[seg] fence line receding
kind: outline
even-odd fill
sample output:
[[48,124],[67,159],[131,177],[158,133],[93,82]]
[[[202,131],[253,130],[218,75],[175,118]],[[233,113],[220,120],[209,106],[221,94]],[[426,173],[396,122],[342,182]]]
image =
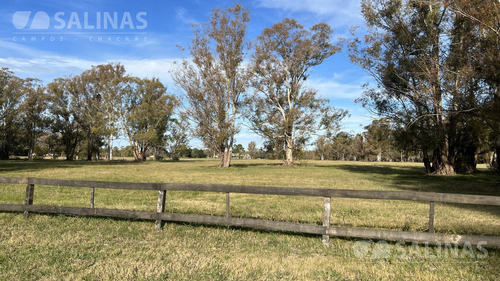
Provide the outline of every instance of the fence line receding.
[[[17,212],[24,212],[27,216],[29,212],[134,219],[154,220],[157,229],[161,229],[166,221],[233,226],[267,230],[321,235],[323,244],[328,245],[330,236],[350,237],[401,241],[409,241],[435,243],[452,243],[457,244],[486,242],[487,246],[500,247],[500,236],[481,236],[434,233],[434,207],[436,202],[449,203],[500,206],[500,196],[454,194],[427,192],[356,190],[314,188],[296,188],[257,186],[229,185],[194,184],[156,183],[140,183],[68,180],[33,178],[0,177],[0,183],[21,184],[26,184],[26,191],[25,204],[8,204],[0,203],[0,211]],[[336,227],[330,226],[331,208],[331,198],[349,198],[383,200],[429,201],[429,225],[428,232],[416,232]],[[322,225],[282,222],[267,220],[231,217],[229,199],[231,193],[261,194],[269,195],[324,197],[323,206]],[[167,191],[183,191],[220,192],[226,194],[226,211],[225,216],[218,216],[172,213],[165,213],[165,207]],[[94,208],[94,192],[97,188],[139,190],[158,190],[157,212]],[[34,191],[36,185],[49,186],[78,187],[86,187],[91,188],[90,208],[34,205]]]

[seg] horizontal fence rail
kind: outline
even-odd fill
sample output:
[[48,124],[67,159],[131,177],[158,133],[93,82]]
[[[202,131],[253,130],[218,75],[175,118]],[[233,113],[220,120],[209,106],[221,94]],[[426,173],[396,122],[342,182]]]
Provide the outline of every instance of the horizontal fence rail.
[[[156,220],[156,229],[161,229],[165,221],[233,226],[269,230],[322,235],[323,244],[328,245],[330,236],[352,237],[398,241],[401,240],[434,243],[453,243],[457,244],[486,242],[486,246],[500,247],[500,237],[492,236],[477,236],[434,233],[434,210],[435,202],[465,204],[500,206],[500,197],[494,196],[455,194],[427,192],[358,190],[312,188],[296,188],[257,186],[165,183],[142,183],[91,181],[29,178],[0,177],[0,183],[13,184],[27,184],[25,204],[0,204],[0,211],[15,212],[24,212],[27,216],[29,212],[121,218],[151,220]],[[331,206],[330,198],[348,198],[386,200],[426,201],[430,203],[429,214],[429,232],[415,232],[335,227],[330,226]],[[323,197],[323,225],[283,222],[255,219],[230,217],[229,193],[319,197]],[[165,213],[166,191],[190,191],[226,193],[226,217],[173,213]],[[94,188],[141,190],[158,190],[157,212],[151,212],[94,208]],[[90,203],[91,208],[33,205],[33,201],[35,185],[74,187],[83,187],[92,188]]]

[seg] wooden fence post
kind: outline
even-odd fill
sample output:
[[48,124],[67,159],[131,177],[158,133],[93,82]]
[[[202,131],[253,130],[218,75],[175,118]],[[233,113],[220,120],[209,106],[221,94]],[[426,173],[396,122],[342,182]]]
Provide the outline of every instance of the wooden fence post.
[[94,201],[95,189],[93,186],[91,189],[90,207],[90,208],[94,208]]
[[[166,190],[159,190],[158,193],[157,209],[157,213],[163,213],[165,210],[166,194]],[[161,230],[163,228],[164,224],[164,223],[161,219],[157,219],[159,220],[156,220],[156,228],[157,230]]]
[[[28,183],[26,189],[25,205],[33,205],[34,189],[35,185],[30,183],[30,181],[28,178]],[[29,212],[27,211],[24,212],[25,217],[27,217],[29,214]]]
[[[325,228],[325,233],[330,226],[331,205],[331,198],[329,197],[324,197],[323,204],[323,224],[322,224]],[[322,234],[322,242],[324,246],[329,246],[329,238],[330,238],[328,234],[324,234],[323,236]]]
[[229,217],[230,209],[230,196],[229,194],[231,193],[227,192],[226,195],[226,217]]
[[434,201],[430,201],[429,218],[429,233],[434,233],[434,209],[435,203]]

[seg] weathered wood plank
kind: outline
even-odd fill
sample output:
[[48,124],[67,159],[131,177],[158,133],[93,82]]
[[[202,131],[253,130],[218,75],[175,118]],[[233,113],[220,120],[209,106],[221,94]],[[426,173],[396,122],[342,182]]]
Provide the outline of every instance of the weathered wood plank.
[[[322,224],[327,230],[330,226],[331,208],[331,198],[329,197],[325,197],[323,201],[323,222]],[[322,236],[322,242],[324,246],[329,246],[329,240],[330,236],[325,234],[323,235]]]
[[27,210],[31,212],[60,214],[90,216],[123,218],[151,220],[162,220],[167,221],[218,225],[244,227],[259,229],[301,233],[312,234],[325,234],[325,228],[318,225],[301,224],[293,223],[270,221],[254,219],[228,217],[222,217],[206,215],[178,214],[179,213],[164,213],[124,210],[91,208],[69,207],[54,206],[11,204],[0,204],[0,210],[4,211],[21,212]]
[[27,178],[15,177],[0,177],[0,183],[20,184],[28,184],[28,180]]
[[226,217],[229,217],[230,215],[230,194],[228,191],[226,194]]
[[[145,183],[112,182],[98,181],[83,181],[67,180],[49,179],[30,178],[26,180],[33,184],[75,187],[88,187],[118,189],[153,190],[194,191],[258,194],[269,195],[306,196],[319,197],[328,197],[347,198],[370,199],[399,200],[422,201],[432,201],[436,202],[500,206],[500,196],[470,195],[426,192],[394,191],[358,190],[311,188],[278,187],[260,186],[228,185],[213,185],[205,184]],[[2,178],[4,182],[21,182],[20,178]]]
[[426,242],[434,244],[439,243],[450,243],[463,244],[468,242],[473,245],[482,242],[487,242],[482,246],[493,247],[500,247],[500,237],[490,236],[478,236],[431,233],[424,232],[420,233],[371,229],[363,229],[332,227],[328,228],[317,225],[291,223],[242,218],[209,216],[207,215],[199,215],[149,212],[125,210],[105,209],[98,209],[71,207],[49,206],[14,204],[0,204],[0,210],[18,212],[26,211],[44,213],[91,216],[125,218],[130,219],[161,220],[205,224],[245,227],[258,229],[291,232],[335,236],[390,240],[395,241],[407,241]]
[[[158,191],[157,209],[157,213],[163,213],[165,209],[166,195],[166,190],[162,190]],[[163,227],[164,223],[161,219],[157,219],[155,223],[156,227],[156,230],[161,230]]]
[[500,247],[500,237],[492,236],[482,236],[460,235],[436,233],[420,232],[391,231],[387,230],[371,229],[361,229],[349,228],[331,227],[330,229],[326,230],[327,234],[331,236],[351,237],[398,241],[405,241],[426,242],[432,244],[442,243],[463,244],[468,242],[473,245],[483,241],[488,243],[482,246],[496,247]]
[[71,180],[49,179],[33,178],[29,178],[30,182],[39,185],[61,186],[70,187],[81,187],[119,189],[145,190],[162,190],[162,183],[141,183],[119,182],[95,181]]
[[427,192],[395,191],[359,190],[331,189],[313,188],[273,187],[251,186],[223,185],[195,184],[178,184],[168,183],[163,186],[168,190],[179,191],[199,191],[241,193],[275,195],[301,196],[322,197],[356,198],[361,199],[409,200],[412,201],[430,201],[450,203],[474,204],[483,205],[495,205],[500,206],[500,196],[470,195]]
[[90,207],[90,208],[94,208],[94,203],[95,189],[93,186],[91,189]]
[[[33,205],[34,189],[35,186],[32,184],[27,184],[26,190],[25,201],[25,205]],[[29,212],[27,211],[24,212],[25,217],[27,217],[29,214]]]
[[33,205],[11,204],[0,204],[0,210],[14,212],[28,211],[38,213],[46,213],[57,214],[72,215],[89,216],[108,217],[121,218],[134,219],[155,220],[159,218],[156,212],[147,212],[127,210],[107,209],[76,207],[49,206],[43,205]]

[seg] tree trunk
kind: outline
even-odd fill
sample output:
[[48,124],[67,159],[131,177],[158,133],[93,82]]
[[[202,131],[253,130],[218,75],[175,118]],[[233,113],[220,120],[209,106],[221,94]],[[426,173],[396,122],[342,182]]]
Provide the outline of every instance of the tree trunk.
[[73,147],[71,143],[67,143],[65,144],[65,148],[66,160],[68,161],[72,161],[74,158],[75,151],[75,147]]
[[114,160],[113,159],[113,136],[109,136],[108,143],[108,151],[106,157],[108,161]]
[[142,161],[142,154],[138,146],[134,144],[133,149],[133,154],[136,162],[137,161]]
[[382,152],[380,151],[377,155],[377,162],[381,162],[382,160]]
[[34,150],[35,144],[35,140],[36,138],[34,137],[30,137],[30,140],[28,141],[29,145],[28,156],[28,160],[31,161],[33,160]]
[[28,160],[30,161],[34,160],[33,159],[34,150],[31,144],[29,149],[28,156]]
[[[443,106],[443,98],[441,76],[441,62],[440,37],[438,32],[431,32],[432,40],[433,40],[432,44],[431,57],[432,61],[430,67],[430,80],[433,97],[433,101],[435,124],[435,132],[439,142],[438,147],[434,149],[433,160],[433,169],[435,174],[442,175],[454,175],[454,168],[449,161],[450,147],[449,138],[450,136],[449,131],[446,131],[446,126],[444,121]],[[432,11],[432,5],[429,3],[429,10]]]
[[435,156],[434,165],[433,170],[434,168],[434,173],[438,175],[453,175],[455,174],[454,167],[449,163],[448,158],[447,147],[440,146],[439,148],[435,150]]
[[430,159],[428,153],[427,149],[424,149],[423,152],[423,160],[426,171],[426,174],[431,174],[433,172],[433,168],[432,168]]
[[289,166],[289,167],[293,166],[293,140],[291,137],[287,136],[286,135],[285,152],[285,166]]
[[232,155],[232,148],[224,148],[222,151],[222,148],[220,154],[219,152],[220,163],[219,167],[222,168],[229,168],[230,166]]
[[88,135],[87,152],[87,161],[91,161],[92,159],[92,149],[93,151],[92,146],[93,146],[92,142],[91,138],[92,140],[92,135],[90,134]]
[[289,126],[285,135],[285,153],[286,157],[285,164],[287,166],[293,166],[293,141],[292,128],[290,127]]

